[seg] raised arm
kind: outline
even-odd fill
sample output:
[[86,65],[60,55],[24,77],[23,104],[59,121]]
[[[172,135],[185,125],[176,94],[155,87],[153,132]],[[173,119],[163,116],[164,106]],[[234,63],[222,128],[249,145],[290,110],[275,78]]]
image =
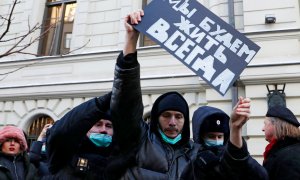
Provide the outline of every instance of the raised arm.
[[249,98],[244,98],[240,97],[238,102],[235,107],[234,107],[231,115],[230,124],[230,142],[234,145],[239,148],[241,148],[243,144],[242,139],[242,128],[245,123],[249,120],[250,114],[250,102],[251,102]]
[[114,79],[111,103],[111,108],[112,116],[114,127],[114,136],[116,140],[122,151],[127,152],[138,145],[144,131],[142,127],[143,125],[142,119],[143,115],[143,107],[141,90],[140,79],[140,68],[139,64],[137,60],[137,56],[136,47],[139,34],[133,27],[131,24],[136,24],[140,21],[144,11],[137,11],[126,16],[124,20],[124,25],[126,30],[125,43],[123,51],[118,57],[117,62],[115,69],[115,75]]
[[137,11],[127,15],[124,20],[124,24],[126,32],[125,39],[125,44],[123,50],[123,55],[125,56],[131,53],[135,53],[136,51],[136,47],[139,35],[139,32],[134,29],[132,25],[135,25],[139,23],[144,15],[144,13],[142,10],[138,10],[140,11]]
[[265,169],[253,158],[251,156],[248,151],[246,141],[242,137],[242,128],[245,123],[249,120],[250,116],[250,104],[251,102],[249,98],[244,98],[240,97],[238,102],[234,108],[231,115],[230,124],[230,139],[228,143],[221,163],[221,167],[227,176],[231,179],[252,180],[252,179],[261,180],[268,180],[268,175]]
[[38,164],[41,160],[42,158],[41,149],[43,145],[44,141],[46,137],[46,133],[48,129],[53,125],[51,124],[46,124],[43,128],[40,134],[37,139],[37,141],[33,141],[30,147],[29,153],[28,153],[30,161],[33,163]]

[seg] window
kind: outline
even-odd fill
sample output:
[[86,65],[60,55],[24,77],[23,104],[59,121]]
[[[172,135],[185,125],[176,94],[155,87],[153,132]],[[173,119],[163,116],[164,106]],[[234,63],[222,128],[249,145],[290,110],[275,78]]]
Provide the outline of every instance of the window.
[[74,18],[76,9],[76,0],[48,0],[46,4],[45,16],[43,24],[43,28],[42,35],[43,37],[40,43],[39,54],[42,56],[66,54],[70,51],[70,47],[73,27]]
[[[146,36],[141,34],[140,39],[140,46],[149,46],[156,45],[156,43]],[[143,0],[143,8],[152,1],[153,0]]]
[[71,41],[72,33],[65,33],[64,38],[65,38],[64,41],[64,47],[65,49],[69,49],[71,44]]
[[43,128],[46,124],[53,124],[54,122],[54,120],[50,117],[46,115],[43,115],[39,117],[35,120],[34,121],[31,125],[28,130],[28,145],[30,146],[32,141],[38,140],[37,139]]

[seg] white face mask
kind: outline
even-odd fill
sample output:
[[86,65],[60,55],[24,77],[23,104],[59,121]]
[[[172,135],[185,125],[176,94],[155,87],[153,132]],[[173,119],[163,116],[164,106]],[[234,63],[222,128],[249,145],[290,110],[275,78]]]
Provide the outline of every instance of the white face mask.
[[205,145],[209,147],[222,146],[224,142],[223,138],[222,140],[213,140],[206,138],[204,140]]

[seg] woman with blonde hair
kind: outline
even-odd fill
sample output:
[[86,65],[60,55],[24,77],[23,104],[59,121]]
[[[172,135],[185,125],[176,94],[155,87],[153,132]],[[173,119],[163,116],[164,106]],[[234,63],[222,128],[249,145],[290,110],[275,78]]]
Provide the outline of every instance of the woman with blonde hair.
[[37,171],[35,167],[30,162],[27,153],[28,148],[26,140],[25,135],[21,129],[15,126],[8,125],[3,127],[0,131],[0,149],[1,147],[0,156],[0,180],[30,180],[37,179]]
[[281,106],[275,106],[270,108],[267,112],[264,122],[264,126],[262,130],[265,134],[265,138],[269,143],[265,148],[263,165],[268,172],[270,179],[274,180],[281,179],[279,180],[288,179],[300,179],[300,130],[299,128],[300,124],[295,116],[292,111],[285,107]]

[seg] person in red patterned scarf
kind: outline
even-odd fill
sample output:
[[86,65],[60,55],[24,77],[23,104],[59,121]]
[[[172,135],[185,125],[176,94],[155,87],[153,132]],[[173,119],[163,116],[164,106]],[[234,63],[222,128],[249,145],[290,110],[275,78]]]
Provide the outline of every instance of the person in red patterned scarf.
[[300,130],[299,128],[300,124],[294,114],[291,110],[285,107],[281,106],[275,106],[268,109],[264,122],[264,125],[262,129],[265,135],[265,139],[270,143],[265,148],[263,165],[269,173],[269,178],[273,180],[292,179],[300,179]]

